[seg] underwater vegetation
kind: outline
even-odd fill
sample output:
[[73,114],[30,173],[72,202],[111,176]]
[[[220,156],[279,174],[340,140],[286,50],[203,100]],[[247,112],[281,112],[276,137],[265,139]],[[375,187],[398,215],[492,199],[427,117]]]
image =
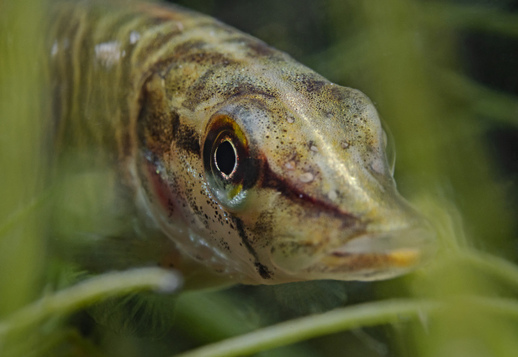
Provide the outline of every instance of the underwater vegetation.
[[[39,61],[47,1],[7,1],[0,2],[0,356],[10,356],[278,356],[514,356],[518,348],[518,252],[516,243],[518,202],[518,5],[511,1],[434,1],[402,0],[368,1],[182,1],[177,3],[218,18],[286,52],[335,83],[360,89],[372,99],[392,135],[397,157],[395,175],[399,191],[431,221],[437,232],[437,250],[431,263],[399,279],[369,283],[321,281],[270,286],[236,286],[218,290],[179,291],[180,277],[153,267],[90,275],[54,256],[52,217],[56,210],[54,199],[62,188],[53,182],[48,158],[49,94],[45,92],[43,61]],[[88,191],[99,188],[104,182],[102,177],[77,195],[84,205],[84,217],[89,220]],[[82,222],[63,222],[66,232],[80,229]]]

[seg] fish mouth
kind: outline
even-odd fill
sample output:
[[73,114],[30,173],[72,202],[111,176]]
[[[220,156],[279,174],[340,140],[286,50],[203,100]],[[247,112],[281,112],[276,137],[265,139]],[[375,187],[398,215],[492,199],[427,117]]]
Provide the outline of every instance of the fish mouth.
[[300,260],[287,260],[284,265],[279,259],[274,258],[276,265],[287,273],[300,276],[306,276],[305,280],[313,279],[356,280],[365,281],[387,279],[409,272],[428,260],[434,253],[434,232],[428,229],[418,228],[408,228],[386,232],[375,232],[363,234],[349,239],[345,244],[321,252],[313,259],[309,259],[304,262]]

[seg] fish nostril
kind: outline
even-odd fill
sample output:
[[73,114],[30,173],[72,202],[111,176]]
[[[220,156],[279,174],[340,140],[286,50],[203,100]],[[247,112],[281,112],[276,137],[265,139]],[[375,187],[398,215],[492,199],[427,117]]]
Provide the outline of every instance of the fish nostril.
[[386,173],[387,169],[386,170],[387,166],[385,164],[384,160],[380,159],[382,158],[377,158],[373,160],[372,160],[369,166],[371,170],[375,172],[376,174],[383,175]]

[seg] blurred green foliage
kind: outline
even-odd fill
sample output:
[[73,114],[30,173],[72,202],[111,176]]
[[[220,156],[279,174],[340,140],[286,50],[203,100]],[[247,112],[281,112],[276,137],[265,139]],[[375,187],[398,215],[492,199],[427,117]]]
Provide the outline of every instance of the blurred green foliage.
[[[0,3],[0,182],[0,320],[40,295],[43,287],[42,277],[45,267],[46,245],[44,205],[43,194],[45,187],[47,169],[45,163],[45,129],[49,125],[41,121],[45,117],[45,99],[42,95],[43,81],[43,68],[39,63],[34,61],[34,53],[41,53],[41,22],[45,7],[43,2],[34,3],[25,1]],[[36,333],[29,336],[14,336],[12,340],[28,345],[37,341]],[[0,353],[4,355],[4,340],[0,341]]]
[[[518,71],[511,64],[518,60],[518,8],[512,1],[429,1],[407,0],[361,1],[190,0],[178,2],[219,18],[287,52],[336,83],[361,89],[374,101],[393,134],[397,150],[396,178],[400,191],[428,216],[438,230],[439,248],[435,261],[409,276],[381,283],[355,283],[319,282],[273,287],[236,287],[225,290],[181,293],[176,299],[163,294],[151,297],[152,313],[166,319],[165,331],[150,331],[148,336],[119,333],[97,324],[87,314],[78,313],[68,320],[57,314],[10,334],[5,332],[21,317],[34,318],[24,306],[46,295],[53,301],[52,287],[74,281],[47,253],[49,200],[54,188],[48,180],[49,127],[45,70],[37,54],[43,54],[42,26],[46,19],[44,1],[6,1],[0,2],[0,355],[125,356],[167,356],[293,318],[315,314],[339,307],[374,300],[369,311],[386,325],[372,329],[361,314],[352,332],[321,333],[315,329],[313,336],[323,336],[260,354],[269,356],[513,356],[518,349],[518,319],[512,307],[517,295],[516,215],[518,200],[518,85]],[[387,317],[382,300],[402,297],[431,300],[444,305],[436,310],[415,308],[406,318]],[[138,311],[128,311],[128,318],[145,322],[137,302]],[[465,299],[486,297],[492,308]],[[241,343],[253,345],[258,337],[249,335]],[[509,317],[494,312],[498,306],[509,313]],[[68,222],[69,230],[81,223]],[[210,349],[198,356],[210,356]],[[102,295],[95,302],[107,299]]]

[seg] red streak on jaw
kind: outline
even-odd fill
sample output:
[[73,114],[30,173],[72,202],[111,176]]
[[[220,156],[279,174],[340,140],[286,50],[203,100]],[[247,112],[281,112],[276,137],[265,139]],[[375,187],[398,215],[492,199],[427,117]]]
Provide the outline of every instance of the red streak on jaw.
[[153,196],[156,198],[166,213],[168,218],[171,218],[174,214],[176,210],[175,207],[175,200],[168,183],[164,180],[154,164],[146,160],[147,177],[151,187]]

